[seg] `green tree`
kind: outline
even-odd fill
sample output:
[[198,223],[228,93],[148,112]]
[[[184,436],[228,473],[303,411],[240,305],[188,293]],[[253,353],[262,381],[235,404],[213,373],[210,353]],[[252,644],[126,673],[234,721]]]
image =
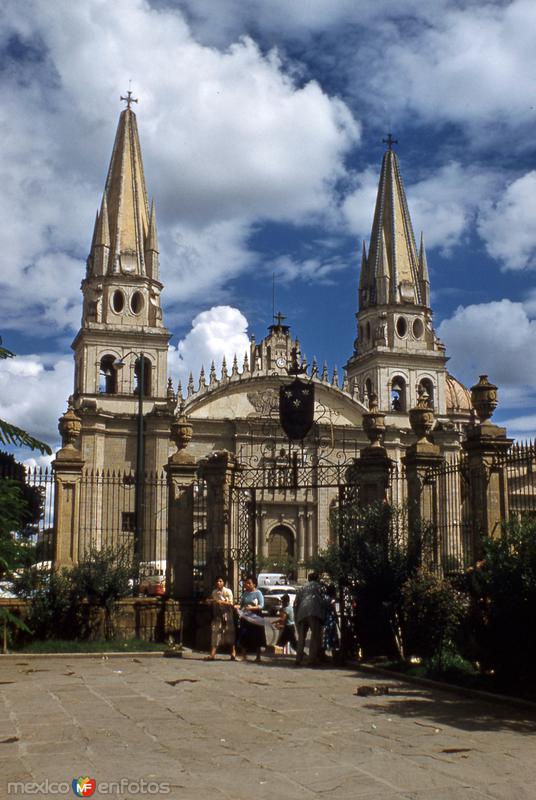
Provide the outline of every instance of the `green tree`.
[[384,503],[377,503],[367,507],[360,507],[354,500],[346,506],[336,510],[332,515],[332,542],[311,562],[311,566],[321,573],[327,574],[336,583],[343,587],[346,597],[345,606],[352,605],[354,612],[352,616],[353,633],[355,642],[367,656],[383,654],[401,654],[402,646],[401,628],[399,615],[402,597],[402,587],[415,567],[415,556],[407,544],[407,535],[404,524],[404,511]]
[[477,646],[477,659],[506,680],[528,678],[532,679],[536,656],[536,635],[534,625],[536,617],[536,519],[526,516],[520,519],[514,517],[507,522],[500,537],[486,539],[483,544],[483,558],[466,575],[466,585],[472,597],[472,625]]

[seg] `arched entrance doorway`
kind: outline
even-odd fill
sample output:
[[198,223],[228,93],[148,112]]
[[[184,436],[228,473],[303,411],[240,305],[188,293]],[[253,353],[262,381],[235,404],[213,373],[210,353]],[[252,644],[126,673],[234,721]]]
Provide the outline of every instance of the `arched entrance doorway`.
[[270,559],[277,560],[292,558],[294,557],[294,535],[291,529],[285,525],[277,525],[270,533],[268,539],[268,556]]

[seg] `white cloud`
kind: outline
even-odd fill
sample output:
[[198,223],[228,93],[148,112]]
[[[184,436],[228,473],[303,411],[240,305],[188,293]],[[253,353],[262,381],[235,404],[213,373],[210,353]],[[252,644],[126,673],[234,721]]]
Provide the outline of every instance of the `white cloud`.
[[132,75],[139,100],[138,119],[150,194],[156,194],[162,250],[162,271],[167,305],[204,294],[210,286],[216,295],[227,278],[240,272],[252,260],[246,242],[255,222],[266,219],[295,223],[321,218],[333,204],[335,182],[343,175],[345,154],[359,141],[360,128],[343,101],[327,95],[315,80],[300,83],[282,64],[275,49],[264,55],[250,38],[242,38],[223,51],[196,43],[178,8],[152,8],[143,0],[87,0],[82,4],[59,0],[46,6],[36,0],[23,4],[13,0],[4,4],[3,37],[18,36],[21,54],[6,68],[0,94],[0,125],[4,135],[0,167],[3,189],[0,213],[12,222],[0,229],[0,246],[3,256],[4,301],[0,305],[4,326],[22,327],[21,315],[40,321],[49,330],[78,327],[79,283],[111,151],[119,93]]
[[174,379],[180,379],[184,390],[191,371],[197,386],[197,379],[203,365],[208,384],[211,362],[215,362],[218,379],[221,373],[222,358],[225,356],[229,373],[236,353],[240,370],[245,353],[249,352],[250,342],[247,334],[248,322],[246,318],[238,309],[228,306],[216,306],[200,313],[194,318],[191,329],[175,348],[169,348],[169,370]]
[[536,268],[536,228],[534,222],[536,218],[536,172],[534,170],[511,182],[496,202],[487,204],[480,215],[478,226],[479,233],[485,242],[487,250],[493,257],[501,262],[504,269]]
[[24,429],[34,436],[52,445],[59,441],[58,420],[66,408],[66,401],[73,389],[73,361],[69,357],[28,355],[0,361],[0,417]]
[[476,382],[479,374],[488,374],[491,382],[499,386],[501,396],[510,405],[509,398],[521,391],[530,403],[534,403],[536,392],[536,321],[529,318],[522,304],[503,299],[495,302],[458,308],[452,317],[443,321],[437,331],[445,343],[450,356],[449,369],[468,386]]
[[[505,3],[451,3],[442,11],[437,11],[424,22],[421,11],[418,23],[409,24],[401,12],[399,18],[376,24],[374,46],[356,50],[356,69],[361,75],[366,63],[371,77],[366,86],[366,91],[376,97],[376,110],[392,119],[405,115],[416,115],[425,122],[456,122],[480,128],[479,137],[485,136],[488,142],[498,124],[509,127],[522,123],[534,125],[534,111],[531,107],[533,94],[532,77],[536,69],[536,55],[533,32],[536,24],[536,7],[531,0],[515,0]],[[489,123],[482,134],[482,122]]]

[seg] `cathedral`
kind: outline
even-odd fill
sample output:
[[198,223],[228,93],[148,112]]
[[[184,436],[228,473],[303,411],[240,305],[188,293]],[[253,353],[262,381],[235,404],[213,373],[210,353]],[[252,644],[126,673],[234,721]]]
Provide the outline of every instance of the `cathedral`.
[[[302,464],[355,456],[370,443],[363,427],[363,416],[373,406],[385,414],[384,447],[396,464],[415,440],[407,414],[422,396],[435,411],[434,439],[447,460],[458,453],[463,432],[471,419],[471,393],[447,371],[448,356],[433,327],[429,277],[423,237],[417,247],[397,157],[390,136],[382,162],[368,252],[363,243],[359,278],[355,341],[347,343],[344,375],[302,361],[299,341],[279,313],[260,342],[251,337],[249,352],[237,356],[217,372],[213,363],[183,389],[168,373],[167,356],[170,337],[163,314],[155,204],[149,204],[136,117],[129,98],[125,109],[121,112],[100,208],[97,214],[85,276],[82,282],[83,307],[81,327],[74,340],[74,391],[69,403],[80,421],[79,454],[86,470],[135,471],[140,458],[140,416],[143,420],[141,448],[146,472],[161,473],[174,449],[171,432],[176,417],[186,418],[194,431],[187,450],[197,464],[215,451],[230,451],[240,464],[269,464],[284,456],[286,439],[278,424],[279,387],[289,380],[289,366],[299,364],[305,378],[315,386],[315,426],[301,447]],[[307,491],[293,495],[263,495],[257,504],[256,548],[265,557],[286,552],[302,563],[328,542],[329,498],[324,502],[318,493]]]

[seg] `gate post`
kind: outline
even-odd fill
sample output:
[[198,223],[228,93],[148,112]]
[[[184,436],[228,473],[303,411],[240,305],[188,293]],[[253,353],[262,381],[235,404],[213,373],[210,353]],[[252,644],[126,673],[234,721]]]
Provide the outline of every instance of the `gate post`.
[[61,417],[58,426],[62,439],[62,447],[58,452],[53,463],[55,491],[54,498],[54,568],[74,566],[78,560],[78,545],[80,510],[80,488],[82,472],[85,463],[78,446],[81,429],[81,421],[70,404],[66,413]]
[[222,572],[236,593],[240,576],[237,571],[239,567],[237,558],[233,558],[233,545],[231,496],[238,464],[236,457],[226,449],[214,452],[200,462],[199,467],[200,476],[206,481],[207,487],[207,565],[206,576],[209,586],[212,586],[218,573]]
[[175,599],[191,599],[193,595],[193,486],[197,471],[197,465],[193,456],[185,451],[192,437],[193,428],[183,412],[171,425],[171,434],[178,449],[169,459],[165,467],[168,483],[168,522],[166,584],[169,596]]
[[363,415],[363,428],[369,439],[371,444],[362,450],[359,458],[354,460],[353,466],[349,468],[347,474],[348,480],[357,484],[359,503],[362,507],[385,501],[390,483],[390,477],[392,462],[381,442],[385,429],[385,414],[379,411],[376,396],[370,395],[370,411]]
[[445,463],[439,447],[428,438],[434,423],[434,413],[429,404],[428,394],[421,390],[416,406],[409,411],[410,424],[418,440],[406,450],[406,454],[402,459],[406,472],[408,504],[408,546],[413,553],[417,564],[422,563],[422,534],[424,524],[438,525],[438,501],[435,481],[432,473]]
[[461,444],[467,454],[473,539],[472,544],[474,558],[479,558],[481,554],[481,544],[483,538],[500,534],[502,522],[508,517],[508,483],[506,479],[505,468],[502,463],[513,442],[506,434],[506,429],[498,426],[489,421],[497,405],[497,387],[489,383],[486,375],[481,375],[478,383],[471,388],[472,403],[480,422],[469,429],[466,440]]

